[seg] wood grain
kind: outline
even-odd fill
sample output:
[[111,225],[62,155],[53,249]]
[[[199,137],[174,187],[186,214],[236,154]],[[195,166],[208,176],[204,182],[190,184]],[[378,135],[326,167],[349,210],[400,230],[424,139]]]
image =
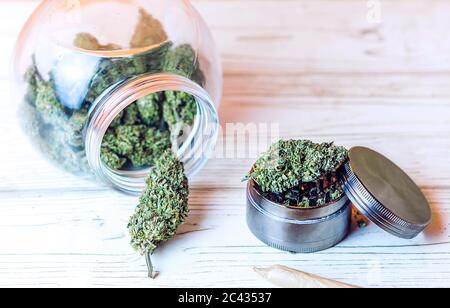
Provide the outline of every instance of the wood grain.
[[[441,0],[406,0],[382,1],[382,23],[370,25],[366,19],[367,10],[365,1],[349,0],[199,0],[193,1],[210,26],[221,50],[225,74],[224,98],[220,109],[221,123],[279,123],[280,136],[287,138],[311,138],[317,141],[333,141],[346,146],[365,145],[385,153],[406,170],[423,189],[433,207],[433,224],[415,240],[405,241],[385,233],[372,224],[365,229],[355,229],[344,242],[332,249],[312,255],[295,255],[282,252],[264,246],[248,231],[245,221],[245,185],[240,181],[255,159],[213,159],[192,182],[191,215],[175,239],[157,252],[155,262],[162,274],[155,282],[146,278],[144,260],[129,247],[126,223],[137,201],[135,197],[125,196],[89,179],[79,178],[63,172],[48,163],[34,151],[19,127],[7,80],[10,54],[21,26],[38,1],[1,1],[0,6],[0,95],[3,106],[0,116],[0,235],[0,286],[22,286],[159,287],[247,287],[270,286],[253,272],[252,267],[281,264],[355,285],[379,287],[450,287],[450,41],[445,39],[449,26],[450,1]],[[255,141],[235,144],[237,148],[247,147]]]

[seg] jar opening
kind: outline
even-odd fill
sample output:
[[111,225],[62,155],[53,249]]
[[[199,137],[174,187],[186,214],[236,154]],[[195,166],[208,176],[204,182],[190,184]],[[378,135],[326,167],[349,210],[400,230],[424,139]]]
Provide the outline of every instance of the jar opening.
[[91,108],[88,123],[85,130],[85,146],[87,159],[95,174],[102,180],[117,189],[132,194],[140,193],[145,188],[145,179],[151,170],[149,165],[139,168],[114,169],[107,165],[102,158],[102,144],[106,134],[113,123],[129,106],[146,97],[167,91],[173,91],[186,94],[195,99],[196,113],[189,130],[180,142],[172,142],[172,148],[180,159],[185,165],[187,176],[191,177],[199,171],[212,153],[217,140],[218,132],[218,119],[217,112],[211,99],[206,91],[196,83],[179,75],[167,74],[146,74],[119,83],[111,87],[98,97]]

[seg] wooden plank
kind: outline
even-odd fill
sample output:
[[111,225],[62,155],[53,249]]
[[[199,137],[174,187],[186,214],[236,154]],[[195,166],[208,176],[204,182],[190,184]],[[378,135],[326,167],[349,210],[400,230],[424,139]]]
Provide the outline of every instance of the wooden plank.
[[[8,280],[0,280],[0,284],[5,283],[24,284],[57,283],[61,286],[74,285],[108,285],[189,286],[194,276],[198,278],[196,285],[232,286],[236,282],[239,286],[263,284],[251,272],[252,267],[281,263],[328,276],[369,286],[402,286],[417,285],[438,286],[446,283],[449,274],[442,269],[450,265],[448,236],[438,236],[428,232],[411,241],[400,240],[381,231],[373,225],[363,230],[356,230],[339,246],[328,251],[312,255],[293,255],[266,247],[254,238],[245,226],[245,207],[234,197],[243,191],[194,189],[191,204],[192,212],[186,225],[182,227],[177,238],[166,245],[154,256],[162,275],[154,284],[145,279],[145,266],[142,259],[128,248],[128,236],[126,230],[127,217],[132,213],[132,198],[116,193],[106,192],[96,192],[82,198],[80,192],[67,193],[39,192],[23,193],[18,199],[16,194],[3,194],[4,202],[0,224],[2,232],[10,235],[0,248],[0,276]],[[450,200],[450,191],[439,192],[439,202]],[[46,241],[28,241],[29,233],[36,239],[42,238]],[[415,282],[410,280],[420,274],[422,278]],[[27,243],[24,247],[13,243]],[[448,210],[443,215],[449,216]]]
[[444,73],[355,73],[351,72],[333,73],[309,72],[303,71],[291,72],[277,71],[268,69],[260,72],[247,71],[233,72],[230,66],[226,66],[224,91],[226,98],[240,96],[287,97],[333,97],[346,98],[350,97],[363,98],[384,98],[388,100],[399,98],[423,98],[427,100],[431,98],[448,98],[450,94],[450,73]]
[[[385,73],[449,72],[450,43],[446,40],[442,40],[440,34],[447,31],[447,13],[450,8],[450,2],[443,0],[401,0],[382,2],[382,24],[371,24],[367,22],[367,9],[365,1],[342,0],[335,1],[317,0],[269,0],[257,2],[258,10],[254,9],[255,1],[197,0],[195,4],[211,28],[222,53],[227,74],[247,71],[263,73],[268,70],[280,72],[371,72]],[[17,5],[15,1],[5,1],[0,17],[6,21],[0,31],[13,38],[28,14],[36,5],[37,1],[24,1]],[[17,12],[17,16],[10,12]]]
[[332,1],[320,0],[307,1],[271,0],[258,2],[255,10],[255,1],[198,1],[197,6],[211,27],[222,51],[226,69],[231,72],[254,71],[263,72],[269,69],[277,71],[336,72],[427,72],[432,71],[449,72],[450,42],[442,39],[442,33],[447,33],[450,2],[443,0],[433,1],[411,0],[383,1],[381,6],[382,22],[378,24],[372,24],[367,21],[367,2],[343,0]]

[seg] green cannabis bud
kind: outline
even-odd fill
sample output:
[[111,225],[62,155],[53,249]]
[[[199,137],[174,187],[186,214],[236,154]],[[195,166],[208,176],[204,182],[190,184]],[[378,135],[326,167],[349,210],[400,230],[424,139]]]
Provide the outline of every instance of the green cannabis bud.
[[122,49],[122,47],[118,45],[114,44],[109,44],[103,45],[99,43],[98,39],[89,33],[78,33],[75,38],[74,41],[74,46],[82,49],[96,51],[109,51]]
[[101,151],[101,156],[105,164],[111,168],[116,170],[120,169],[128,163],[130,163],[135,167],[152,166],[156,158],[162,155],[166,150],[171,148],[170,133],[167,131],[161,131],[156,128],[148,127],[145,125],[123,124],[113,128],[109,128],[103,139]]
[[42,78],[39,73],[36,66],[35,62],[35,58],[33,56],[32,60],[32,64],[27,70],[25,73],[24,79],[25,83],[29,86],[27,88],[27,92],[25,96],[25,101],[32,105],[33,105],[36,100],[38,88],[38,82],[42,80]]
[[55,125],[64,125],[64,123],[68,117],[65,112],[62,106],[58,100],[55,94],[51,83],[43,81],[38,81],[35,104],[36,109],[40,114],[44,122],[48,124]]
[[269,150],[258,159],[251,172],[247,175],[247,179],[251,179],[256,183],[259,190],[270,199],[276,202],[292,206],[307,207],[320,206],[339,199],[343,194],[342,183],[338,180],[337,173],[338,170],[348,158],[348,152],[344,147],[336,146],[332,143],[327,143],[317,144],[307,140],[281,140],[271,146]]
[[140,123],[139,114],[139,110],[137,105],[135,104],[131,104],[131,105],[127,107],[124,111],[122,118],[122,123],[125,125],[131,125],[138,124]]
[[163,70],[166,72],[178,74],[190,78],[194,81],[201,85],[205,85],[205,77],[202,71],[201,71],[197,56],[194,50],[190,45],[185,44],[179,46],[174,49],[169,51],[166,55],[163,65]]
[[70,111],[61,104],[56,96],[52,81],[46,81],[41,78],[33,59],[33,63],[26,73],[25,78],[29,85],[25,100],[27,104],[26,109],[27,118],[29,123],[25,124],[27,130],[33,138],[34,143],[50,156],[51,159],[57,162],[64,168],[73,172],[86,171],[88,163],[82,151],[83,144],[82,135],[82,131],[88,114],[81,111]]
[[146,47],[158,44],[163,42],[167,40],[167,36],[160,21],[156,19],[149,14],[143,9],[140,9],[139,13],[140,17],[133,36],[129,45],[133,48],[139,48]]
[[166,99],[163,108],[163,112],[164,118],[168,125],[172,135],[172,140],[175,141],[179,137],[183,135],[183,131],[189,127],[194,123],[194,120],[197,113],[197,105],[195,99],[190,95],[184,92],[165,91],[165,95]]
[[161,155],[165,150],[169,149],[178,142],[178,138],[182,136],[193,125],[197,111],[197,105],[194,97],[183,92],[167,91],[163,92],[151,94],[139,100],[124,110],[113,122],[107,132],[103,140],[102,151],[102,158],[104,163],[112,169],[121,169],[125,166],[130,165],[137,167],[152,166],[155,159]]
[[155,93],[147,96],[137,101],[137,107],[140,117],[145,125],[152,126],[159,126],[161,121],[161,107],[159,103],[161,100],[161,93]]
[[154,270],[150,257],[161,243],[168,241],[174,237],[179,226],[184,223],[189,212],[188,203],[189,191],[188,180],[184,172],[184,164],[177,159],[172,151],[168,150],[159,158],[155,161],[155,165],[146,182],[147,186],[134,213],[131,217],[128,226],[131,237],[131,244],[134,249],[146,257],[149,273],[149,277],[155,278],[157,274]]
[[161,156],[164,152],[171,148],[170,133],[167,131],[161,131],[155,128],[149,128],[143,136],[143,140],[135,146],[135,152],[131,154],[130,159],[132,164],[136,167],[153,166],[157,158]]

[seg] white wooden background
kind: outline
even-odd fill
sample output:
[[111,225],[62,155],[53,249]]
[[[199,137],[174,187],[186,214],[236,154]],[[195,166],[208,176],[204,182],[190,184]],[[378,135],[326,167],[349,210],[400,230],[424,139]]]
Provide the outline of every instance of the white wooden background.
[[253,273],[252,266],[268,266],[278,263],[350,283],[373,287],[450,286],[450,89],[450,0],[382,0],[382,19],[380,24],[370,24],[366,18],[366,0],[194,0],[195,4],[207,20],[220,47],[225,71],[225,91],[220,113],[222,122],[279,122],[282,137],[307,137],[318,141],[333,140],[346,146],[365,145],[385,153],[406,170],[422,187],[433,207],[433,224],[415,240],[402,240],[385,233],[372,224],[366,229],[356,230],[340,245],[327,251],[311,255],[293,255],[266,247],[251,235],[245,224],[245,189],[241,180],[251,163],[250,159],[212,160],[192,184],[191,215],[177,238],[160,249],[154,259],[162,275],[155,281],[147,279],[144,260],[130,249],[126,223],[138,199],[123,195],[97,183],[80,179],[59,171],[35,154],[18,128],[13,101],[9,98],[8,67],[13,44],[22,24],[38,1],[0,1],[0,213],[0,286],[108,286],[240,287],[270,286]]

